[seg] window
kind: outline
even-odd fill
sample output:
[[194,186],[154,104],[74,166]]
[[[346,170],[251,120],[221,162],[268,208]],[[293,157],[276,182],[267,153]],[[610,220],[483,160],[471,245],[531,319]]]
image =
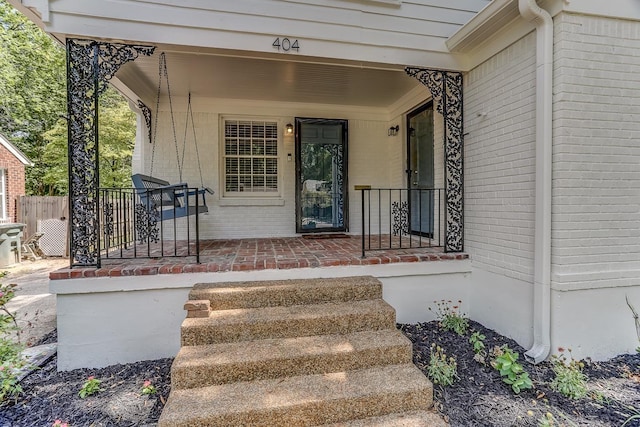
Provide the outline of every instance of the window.
[[276,122],[258,121],[224,120],[224,187],[226,193],[278,193],[278,127]]
[[6,180],[6,169],[0,169],[0,220],[7,219],[7,207]]

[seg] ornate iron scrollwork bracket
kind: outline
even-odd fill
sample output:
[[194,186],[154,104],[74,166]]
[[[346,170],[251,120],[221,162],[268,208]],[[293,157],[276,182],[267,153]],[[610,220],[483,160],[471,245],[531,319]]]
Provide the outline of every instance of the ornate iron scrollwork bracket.
[[151,110],[140,100],[138,100],[137,105],[140,109],[143,115],[148,134],[148,143],[152,143],[152,116]]
[[67,50],[67,99],[69,120],[68,124],[70,216],[70,230],[71,266],[100,266],[99,213],[99,198],[97,194],[99,182],[98,159],[98,129],[97,112],[99,95],[106,90],[108,82],[123,64],[134,60],[141,55],[151,55],[156,47],[106,43],[90,40],[68,39],[66,44]]
[[411,67],[405,69],[407,74],[414,77],[429,89],[431,93],[438,112],[443,115],[444,123],[445,171],[446,209],[445,250],[449,252],[463,252],[463,80],[462,73]]

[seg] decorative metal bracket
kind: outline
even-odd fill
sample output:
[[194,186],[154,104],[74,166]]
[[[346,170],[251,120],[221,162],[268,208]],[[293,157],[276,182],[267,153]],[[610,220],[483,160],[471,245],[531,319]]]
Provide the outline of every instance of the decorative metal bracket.
[[150,109],[140,100],[138,100],[137,105],[140,109],[143,115],[148,134],[148,142],[152,144],[152,114]]
[[438,112],[443,115],[444,123],[445,173],[446,212],[445,251],[450,252],[463,252],[463,219],[463,97],[463,80],[462,73],[411,67],[405,69],[407,74],[415,78],[428,88],[431,93]]
[[156,47],[97,42],[92,40],[67,39],[67,102],[69,119],[68,124],[68,135],[70,230],[71,267],[78,266],[100,266],[99,213],[99,198],[97,194],[99,183],[98,156],[98,96],[106,90],[108,82],[123,64],[134,60],[141,55],[151,55]]

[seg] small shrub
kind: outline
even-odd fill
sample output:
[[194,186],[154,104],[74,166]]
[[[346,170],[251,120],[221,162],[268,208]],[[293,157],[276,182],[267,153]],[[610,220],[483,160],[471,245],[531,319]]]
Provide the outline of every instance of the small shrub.
[[446,355],[443,349],[435,344],[432,344],[430,352],[430,358],[427,370],[428,375],[434,384],[439,384],[445,386],[452,385],[457,377],[457,364],[455,359]]
[[100,385],[101,381],[92,376],[90,376],[84,383],[79,392],[79,396],[83,399],[100,391],[101,391]]
[[484,335],[477,331],[474,331],[469,338],[469,342],[472,346],[473,350],[475,354],[474,356],[474,360],[484,365],[485,363],[486,354],[484,340],[486,339],[485,335]]
[[499,371],[503,381],[507,384],[510,385],[515,394],[519,394],[522,390],[531,389],[533,386],[532,382],[528,374],[521,365],[517,361],[519,354],[515,352],[505,345],[494,350],[495,358],[491,363],[494,368]]
[[[433,301],[436,306],[435,313],[437,319],[441,327],[445,330],[454,332],[460,336],[466,335],[469,325],[468,319],[458,311],[462,302],[460,299],[457,305],[451,305],[452,301],[439,300],[441,301]],[[429,310],[432,310],[430,306]]]
[[486,336],[477,331],[476,331],[471,334],[469,341],[472,344],[474,353],[478,354],[479,353],[484,351],[486,347],[484,343]]
[[546,413],[546,414],[539,419],[538,420],[538,427],[552,427],[556,426],[554,415],[549,412]]
[[559,348],[560,356],[553,355],[553,369],[555,376],[550,385],[552,389],[560,393],[566,397],[574,399],[579,399],[587,396],[587,389],[586,385],[587,377],[582,371],[584,367],[584,363],[573,359],[571,355],[571,349],[568,349],[569,355],[568,360],[564,353],[562,348]]
[[141,390],[141,394],[146,395],[152,395],[157,393],[156,389],[152,384],[150,380],[146,380],[143,384],[143,386]]
[[[7,303],[15,297],[15,284],[4,285],[0,284],[0,403],[10,399],[17,399],[22,392],[22,388],[19,383],[16,372],[26,364],[20,356],[22,345],[11,337],[11,332],[17,332],[19,338],[19,330],[15,315],[7,309]],[[6,272],[0,273],[0,278],[4,276]]]

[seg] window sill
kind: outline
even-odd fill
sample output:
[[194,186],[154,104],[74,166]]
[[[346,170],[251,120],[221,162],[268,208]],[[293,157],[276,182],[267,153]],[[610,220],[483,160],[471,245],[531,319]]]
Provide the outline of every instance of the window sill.
[[280,198],[275,198],[271,199],[267,198],[225,198],[219,200],[219,206],[223,207],[226,206],[285,206],[285,200]]

